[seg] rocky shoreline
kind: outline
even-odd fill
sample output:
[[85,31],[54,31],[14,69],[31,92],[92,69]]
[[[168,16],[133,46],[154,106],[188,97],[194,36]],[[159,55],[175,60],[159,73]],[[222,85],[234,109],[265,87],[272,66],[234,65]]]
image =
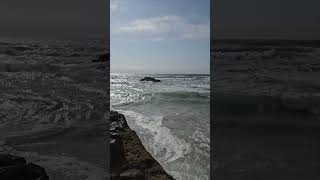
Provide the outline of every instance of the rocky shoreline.
[[174,178],[166,173],[159,163],[153,158],[149,152],[145,149],[135,131],[134,131],[129,127],[123,114],[121,114],[115,111],[110,111],[110,151],[111,155],[110,159],[111,175],[111,179],[137,179],[160,180],[171,180]]

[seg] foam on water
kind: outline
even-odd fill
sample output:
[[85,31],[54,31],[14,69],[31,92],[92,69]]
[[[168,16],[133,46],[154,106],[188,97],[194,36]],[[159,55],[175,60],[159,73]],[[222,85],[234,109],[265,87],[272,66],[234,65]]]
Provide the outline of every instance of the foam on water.
[[[147,148],[152,151],[155,157],[161,161],[159,162],[164,162],[168,163],[176,160],[183,157],[190,152],[190,145],[183,139],[179,139],[177,136],[173,135],[170,129],[166,127],[162,126],[162,116],[153,116],[148,118],[138,113],[131,111],[120,111],[119,112],[123,113],[128,119],[130,123],[129,124],[135,129],[139,129],[140,139],[147,139],[148,143],[143,143]],[[153,137],[145,137],[141,134],[146,134]]]

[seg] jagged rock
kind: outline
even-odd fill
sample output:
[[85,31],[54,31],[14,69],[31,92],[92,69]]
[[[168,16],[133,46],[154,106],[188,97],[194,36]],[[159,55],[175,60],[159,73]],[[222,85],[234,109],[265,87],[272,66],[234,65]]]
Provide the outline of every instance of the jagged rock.
[[111,122],[110,130],[123,130],[123,129],[128,127],[128,125],[124,116],[124,115],[119,113],[115,111],[111,111],[110,114],[110,124]]
[[147,179],[158,180],[171,180],[174,178],[166,173],[159,163],[153,158],[149,152],[145,149],[136,133],[132,130],[130,128],[128,125],[124,115],[114,111],[110,111],[110,135],[111,139],[110,143],[111,159],[110,166],[111,164],[111,179],[118,180],[126,179],[143,180]]
[[160,82],[162,81],[151,77],[145,77],[139,80],[142,81],[149,81],[156,82]]
[[27,164],[25,159],[21,157],[14,156],[7,154],[0,154],[0,179],[3,180],[49,180],[45,170],[41,167],[38,165],[31,163]]
[[110,58],[110,54],[108,53],[106,53],[101,55],[97,58],[99,59],[92,60],[92,62],[107,62]]

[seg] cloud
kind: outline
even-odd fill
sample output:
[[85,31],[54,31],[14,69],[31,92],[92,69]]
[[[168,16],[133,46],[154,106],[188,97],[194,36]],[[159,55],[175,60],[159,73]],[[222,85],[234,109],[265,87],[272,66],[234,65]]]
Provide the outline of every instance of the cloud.
[[166,15],[168,16],[163,16],[141,19],[139,19],[132,21],[125,25],[120,27],[119,30],[121,32],[143,35],[143,36],[154,37],[151,39],[162,39],[176,37],[176,38],[191,39],[205,38],[209,38],[210,34],[210,26],[209,22],[205,24],[194,24],[189,22],[185,19],[178,16],[172,15]]

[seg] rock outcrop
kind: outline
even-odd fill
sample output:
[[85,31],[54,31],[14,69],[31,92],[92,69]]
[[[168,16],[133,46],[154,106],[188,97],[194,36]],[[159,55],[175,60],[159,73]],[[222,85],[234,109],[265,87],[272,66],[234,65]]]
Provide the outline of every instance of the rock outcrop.
[[135,132],[131,130],[126,121],[124,115],[114,111],[110,111],[110,138],[111,136],[110,147],[111,157],[110,161],[111,172],[112,176],[111,179],[133,179],[137,180],[141,179],[152,180],[171,180],[174,178],[166,173],[159,163],[154,159],[151,155],[143,146],[139,138]]
[[3,180],[49,180],[45,170],[40,166],[32,163],[26,163],[26,161],[24,158],[10,155],[8,154],[0,154],[0,179]]
[[145,77],[139,80],[142,81],[149,81],[156,82],[160,82],[162,81],[151,77]]

